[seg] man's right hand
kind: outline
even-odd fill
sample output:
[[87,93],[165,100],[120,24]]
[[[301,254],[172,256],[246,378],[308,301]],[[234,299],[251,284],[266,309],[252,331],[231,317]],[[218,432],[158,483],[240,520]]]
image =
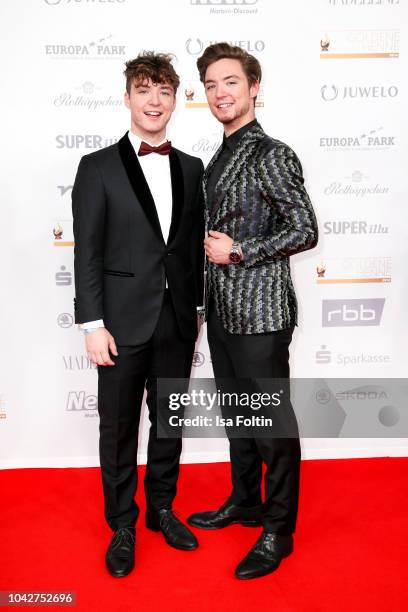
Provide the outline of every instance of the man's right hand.
[[95,364],[103,366],[114,366],[115,364],[112,360],[109,354],[109,350],[113,355],[117,356],[118,354],[115,342],[113,337],[105,328],[101,327],[94,331],[85,335],[85,341],[88,358]]

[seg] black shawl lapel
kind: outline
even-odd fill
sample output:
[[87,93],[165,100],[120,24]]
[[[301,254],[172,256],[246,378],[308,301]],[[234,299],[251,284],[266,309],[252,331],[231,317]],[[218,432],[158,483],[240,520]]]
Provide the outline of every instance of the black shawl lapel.
[[251,155],[258,141],[264,138],[265,134],[259,123],[246,132],[242,137],[235,149],[229,161],[225,167],[215,187],[214,197],[214,201],[211,207],[210,216],[212,222],[225,196],[233,183],[240,180],[239,178],[247,161]]
[[138,201],[142,207],[146,216],[158,237],[164,241],[158,216],[154,201],[148,185],[133,147],[126,133],[118,142],[119,153],[127,174],[129,180]]
[[167,243],[170,244],[174,239],[179,228],[184,202],[184,182],[182,166],[176,150],[172,148],[169,155],[170,170],[172,187],[172,216],[168,239]]

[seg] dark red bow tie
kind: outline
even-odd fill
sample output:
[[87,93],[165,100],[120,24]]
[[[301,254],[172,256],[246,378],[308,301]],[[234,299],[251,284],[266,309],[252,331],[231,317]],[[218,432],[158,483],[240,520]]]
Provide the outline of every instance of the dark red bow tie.
[[139,150],[138,155],[141,156],[147,155],[151,153],[157,153],[161,155],[168,155],[171,150],[171,141],[167,141],[159,146],[152,146],[142,140]]

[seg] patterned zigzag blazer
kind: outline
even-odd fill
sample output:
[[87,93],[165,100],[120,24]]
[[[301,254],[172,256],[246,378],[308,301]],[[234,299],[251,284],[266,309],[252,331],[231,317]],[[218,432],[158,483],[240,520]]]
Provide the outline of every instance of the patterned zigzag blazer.
[[207,262],[206,287],[206,299],[207,313],[209,296],[213,296],[217,314],[226,330],[233,334],[253,334],[269,332],[287,328],[297,324],[297,302],[290,273],[289,256],[312,248],[317,244],[318,234],[316,218],[308,195],[305,189],[300,161],[289,146],[266,135],[259,123],[248,130],[242,137],[217,182],[213,202],[207,202],[207,180],[213,166],[221,152],[220,146],[205,171],[203,183],[207,229],[223,232],[241,243],[245,259],[240,264],[218,265]]

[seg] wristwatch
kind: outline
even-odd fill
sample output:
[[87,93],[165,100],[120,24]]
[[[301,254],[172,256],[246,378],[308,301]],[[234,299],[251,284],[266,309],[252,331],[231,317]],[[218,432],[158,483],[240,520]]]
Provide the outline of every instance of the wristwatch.
[[235,264],[239,263],[242,259],[241,251],[241,247],[239,242],[233,242],[229,256],[229,258],[230,262]]

